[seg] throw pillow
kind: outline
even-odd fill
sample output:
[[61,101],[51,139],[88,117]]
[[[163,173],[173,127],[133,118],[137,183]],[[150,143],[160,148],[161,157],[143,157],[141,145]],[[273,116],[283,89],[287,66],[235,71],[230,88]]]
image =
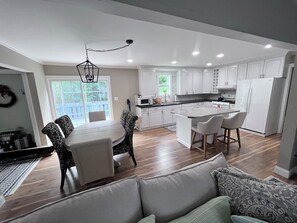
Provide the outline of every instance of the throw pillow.
[[251,217],[245,216],[232,215],[231,217],[232,223],[266,223],[268,222],[264,221],[257,219]]
[[287,185],[282,183],[278,183],[260,180],[243,173],[237,173],[225,168],[221,168],[212,172],[212,175],[216,178],[218,185],[220,195],[231,197],[230,203],[231,207],[231,213],[237,215],[244,215],[270,222],[284,222],[292,223],[297,222],[297,187],[292,185]]
[[230,223],[231,221],[230,205],[229,202],[230,198],[226,196],[221,196],[214,198],[202,205],[185,215],[172,221],[169,222],[171,223],[224,223]]
[[152,214],[144,218],[137,222],[138,223],[155,223],[155,215]]

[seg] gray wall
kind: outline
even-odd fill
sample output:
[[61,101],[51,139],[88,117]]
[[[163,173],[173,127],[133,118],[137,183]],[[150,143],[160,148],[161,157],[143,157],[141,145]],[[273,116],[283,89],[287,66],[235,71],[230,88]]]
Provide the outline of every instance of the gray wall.
[[48,95],[46,89],[46,84],[44,74],[43,66],[40,64],[5,47],[0,44],[0,66],[14,70],[24,72],[28,72],[29,85],[33,100],[33,104],[34,110],[36,117],[37,126],[41,143],[41,145],[46,145],[47,143],[45,135],[41,133],[41,130],[46,123],[52,120],[50,111]]
[[281,143],[280,148],[280,152],[278,160],[277,166],[289,171],[294,168],[297,164],[297,159],[293,157],[296,152],[297,154],[297,102],[296,104],[297,98],[297,55],[295,58],[295,63],[294,67],[295,67],[292,78],[291,86],[289,94],[287,109],[286,113],[284,126]]
[[10,130],[14,130],[18,127],[23,127],[26,133],[30,133],[33,137],[33,129],[30,117],[26,96],[22,94],[21,89],[24,90],[24,87],[22,79],[21,74],[0,74],[0,81],[1,85],[5,85],[9,87],[11,91],[15,94],[17,98],[17,102],[13,106],[6,108],[0,106],[0,131]]
[[113,1],[127,4],[155,11],[171,15],[196,21],[221,27],[242,32],[247,33],[291,43],[297,44],[297,29],[292,27],[296,27],[297,15],[297,0],[211,0],[189,0],[185,1],[177,0],[160,0],[156,1],[140,0],[113,0]]
[[[135,112],[134,100],[134,96],[139,93],[138,82],[138,69],[129,69],[107,68],[100,68],[100,75],[105,76],[110,76],[111,82],[111,87],[113,110],[113,115],[115,120],[119,120],[123,109],[127,108],[126,101],[128,99],[130,99],[133,111]],[[45,75],[68,75],[79,76],[75,66],[55,66],[45,65],[44,67]],[[114,101],[114,97],[118,97],[118,101]]]

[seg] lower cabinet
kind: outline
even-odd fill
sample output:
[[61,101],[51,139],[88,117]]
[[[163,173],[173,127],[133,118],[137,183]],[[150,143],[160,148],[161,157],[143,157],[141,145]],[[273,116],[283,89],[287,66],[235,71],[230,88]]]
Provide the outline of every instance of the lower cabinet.
[[158,127],[163,125],[163,108],[161,107],[157,107],[159,108],[149,108],[149,121],[150,127]]

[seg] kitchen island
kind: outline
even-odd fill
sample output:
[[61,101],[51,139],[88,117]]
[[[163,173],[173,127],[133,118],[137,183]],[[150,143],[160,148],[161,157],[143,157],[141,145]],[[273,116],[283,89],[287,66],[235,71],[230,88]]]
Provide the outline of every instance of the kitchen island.
[[[222,116],[228,117],[230,113],[240,112],[238,111],[240,110],[230,109],[221,108],[207,107],[202,107],[200,108],[194,108],[191,110],[182,110],[178,112],[175,113],[176,119],[176,131],[177,141],[184,145],[188,148],[190,148],[191,144],[192,126],[196,126],[198,122],[204,122],[206,121],[213,116],[220,115],[224,115]],[[201,137],[198,133],[195,140],[197,140]],[[212,139],[209,136],[210,140]]]

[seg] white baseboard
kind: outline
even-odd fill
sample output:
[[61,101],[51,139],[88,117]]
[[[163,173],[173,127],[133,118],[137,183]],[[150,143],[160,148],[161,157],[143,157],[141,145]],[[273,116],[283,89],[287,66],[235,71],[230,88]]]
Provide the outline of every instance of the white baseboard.
[[295,167],[289,170],[284,169],[278,166],[275,166],[274,170],[274,174],[275,173],[286,178],[287,179],[289,179],[292,175],[296,173],[297,175],[297,167]]
[[0,209],[2,207],[5,202],[5,197],[4,199],[3,195],[0,195]]

